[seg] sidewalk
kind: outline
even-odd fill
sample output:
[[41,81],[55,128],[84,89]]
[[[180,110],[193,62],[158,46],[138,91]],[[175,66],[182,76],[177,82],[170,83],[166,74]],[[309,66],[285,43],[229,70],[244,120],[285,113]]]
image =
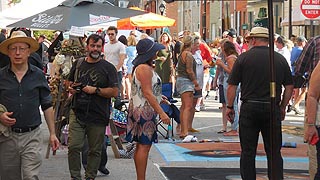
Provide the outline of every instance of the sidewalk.
[[[177,161],[175,159],[171,160],[166,156],[175,153],[179,153],[173,149],[166,149],[162,150],[153,145],[149,155],[146,180],[165,180],[167,179],[159,169],[159,167],[194,167],[201,168],[199,167],[209,168],[211,167],[216,168],[239,168],[239,160],[227,161],[222,160],[218,161],[213,161],[200,158],[194,157],[194,161],[181,160]],[[216,133],[221,129],[221,116],[220,103],[214,99],[213,92],[211,92],[212,96],[206,101],[206,110],[200,112],[196,112],[193,127],[201,131],[194,134],[199,140],[204,139],[217,139],[224,136]],[[67,148],[59,149],[54,157],[50,154],[49,160],[44,158],[40,174],[40,179],[49,180],[69,180],[70,178],[67,159]],[[107,167],[110,171],[109,176],[101,176],[101,174],[95,179],[99,180],[101,179],[112,180],[134,180],[136,179],[134,162],[133,159],[115,159],[110,145],[108,148],[108,162]],[[305,157],[304,160],[300,162],[284,160],[284,169],[291,169],[308,170],[308,164]],[[297,116],[290,112],[283,123],[285,125],[303,127],[303,116]],[[283,134],[283,142],[295,142],[299,144],[304,143],[301,137],[288,134]],[[266,168],[266,161],[256,161],[257,168]],[[44,134],[44,139],[47,140],[48,134],[45,123],[42,126]],[[47,141],[45,141],[43,145],[43,158],[47,147]],[[159,135],[159,145],[163,145],[164,139]],[[262,142],[261,137],[260,138],[259,142]],[[180,105],[178,101],[177,105]]]

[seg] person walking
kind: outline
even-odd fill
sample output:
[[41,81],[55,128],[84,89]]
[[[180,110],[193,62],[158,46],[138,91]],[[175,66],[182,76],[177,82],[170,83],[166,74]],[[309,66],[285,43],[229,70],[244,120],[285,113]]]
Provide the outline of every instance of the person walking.
[[[80,153],[82,150],[84,143],[85,137],[87,137],[89,147],[87,167],[86,166],[85,177],[88,180],[94,179],[96,177],[101,158],[101,151],[104,141],[106,127],[109,123],[109,119],[111,100],[112,97],[117,97],[118,93],[117,72],[114,66],[110,63],[102,58],[101,52],[104,44],[104,39],[100,36],[96,34],[92,34],[87,39],[86,46],[87,54],[86,58],[78,59],[72,66],[68,80],[69,88],[69,92],[74,95],[73,105],[70,116],[69,131],[68,161],[70,174],[72,179],[77,180],[81,180],[81,168]],[[76,63],[82,63],[79,65]]]
[[126,138],[128,142],[137,141],[136,150],[134,155],[134,159],[137,177],[137,180],[145,180],[148,156],[152,143],[157,142],[157,116],[159,115],[161,120],[166,124],[170,124],[170,119],[160,106],[160,102],[162,98],[161,84],[161,80],[153,68],[153,60],[156,59],[156,53],[160,50],[165,48],[163,45],[156,43],[149,39],[143,39],[138,42],[136,47],[138,55],[133,61],[134,67],[133,71],[132,90],[132,94],[129,103],[127,129],[127,134]]
[[133,35],[131,35],[127,38],[128,42],[128,47],[126,48],[127,60],[126,67],[127,65],[127,73],[126,71],[127,76],[125,80],[126,80],[127,90],[127,98],[130,99],[131,97],[131,85],[132,79],[133,63],[132,63],[136,56],[137,56],[136,43],[137,45],[136,37]]
[[10,64],[0,70],[0,103],[8,110],[0,112],[0,124],[6,127],[10,131],[9,136],[5,138],[4,134],[0,134],[0,164],[0,179],[5,180],[39,179],[39,172],[41,164],[41,154],[42,138],[40,126],[41,124],[41,118],[39,106],[41,106],[50,133],[49,142],[54,151],[58,149],[59,145],[59,141],[56,136],[55,131],[54,116],[52,104],[52,99],[47,81],[42,71],[28,62],[28,56],[39,48],[39,44],[33,38],[29,37],[22,31],[16,31],[11,34],[11,37],[0,44],[0,52],[10,57]]
[[296,112],[294,113],[297,115],[301,115],[302,113],[299,107],[301,102],[305,97],[306,91],[306,83],[305,79],[302,79],[298,77],[295,77],[295,65],[297,60],[301,54],[305,45],[306,45],[307,40],[302,36],[301,36],[297,38],[297,46],[293,47],[291,54],[291,58],[290,59],[291,63],[291,67],[292,73],[294,80],[294,96],[293,98],[294,102],[292,106],[292,110]]
[[119,100],[122,95],[122,76],[123,78],[122,71],[122,66],[123,68],[124,61],[126,58],[126,48],[124,44],[117,40],[118,29],[115,27],[114,26],[110,26],[107,30],[107,34],[109,38],[109,42],[104,45],[104,56],[106,60],[114,65],[117,71],[118,82],[119,94],[117,98]]
[[[234,65],[228,81],[227,98],[227,109],[226,114],[229,121],[233,122],[234,112],[233,105],[236,94],[237,87],[241,82],[241,97],[242,103],[240,112],[239,131],[241,149],[240,166],[240,172],[243,180],[251,180],[256,179],[256,172],[255,163],[256,151],[258,143],[259,133],[261,132],[267,157],[268,165],[268,177],[271,178],[270,170],[271,166],[270,121],[270,102],[269,67],[269,52],[269,33],[267,28],[259,27],[254,27],[247,38],[249,42],[250,50],[240,55]],[[285,109],[292,95],[293,85],[290,68],[283,56],[275,51],[274,58],[276,77],[276,112],[276,119],[274,133],[276,133],[273,146],[276,150],[275,156],[277,167],[273,173],[275,173],[275,179],[283,179],[283,160],[281,154],[282,137],[281,130],[281,122],[285,117]],[[282,89],[284,85],[284,91],[281,99]]]

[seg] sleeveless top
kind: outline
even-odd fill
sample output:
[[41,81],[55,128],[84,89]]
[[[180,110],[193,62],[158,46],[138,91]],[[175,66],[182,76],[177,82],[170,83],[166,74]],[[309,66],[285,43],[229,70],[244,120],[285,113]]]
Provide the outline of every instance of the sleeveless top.
[[[186,70],[186,63],[182,61],[182,52],[178,58],[177,73],[177,77],[181,77],[190,79],[189,78],[189,76]],[[193,60],[193,71],[195,74],[196,75],[197,75],[196,70],[196,62],[193,56],[191,56]]]
[[[229,74],[225,71],[223,71],[224,79],[224,81],[228,82],[227,81],[229,77]],[[233,55],[229,55],[229,56],[225,58],[225,64],[228,65],[227,63],[227,59],[232,57],[233,58],[237,59],[237,56],[232,54]]]
[[[158,115],[156,112],[144,96],[141,89],[141,82],[136,78],[136,74],[134,71],[133,75],[132,86],[132,93],[131,98],[129,104],[128,115],[127,130],[127,134],[126,139],[131,142],[134,141],[138,142],[142,144],[151,144],[157,140],[156,119]],[[152,82],[152,91],[156,98],[159,103],[160,103],[162,96],[162,91],[161,80],[157,73],[153,71]]]
[[175,75],[174,74],[174,70],[172,56],[173,53],[172,52],[171,46],[170,45],[168,50],[164,49],[158,51],[157,56],[159,57],[163,56],[166,57],[166,60],[162,62],[160,59],[156,60],[155,63],[155,67],[154,71],[158,74],[162,81],[162,83],[167,83],[171,82],[171,76]]

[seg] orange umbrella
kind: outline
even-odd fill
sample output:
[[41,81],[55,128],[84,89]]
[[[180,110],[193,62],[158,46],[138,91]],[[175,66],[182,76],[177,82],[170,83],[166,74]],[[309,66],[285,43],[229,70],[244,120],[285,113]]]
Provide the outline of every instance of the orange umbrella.
[[[132,17],[120,20],[117,21],[117,28],[120,29],[133,29],[137,27],[144,29],[148,29],[159,28],[164,27],[171,26],[175,25],[175,20],[158,14],[152,13],[151,12],[149,13]],[[131,9],[144,11],[138,8],[134,7],[133,7]]]

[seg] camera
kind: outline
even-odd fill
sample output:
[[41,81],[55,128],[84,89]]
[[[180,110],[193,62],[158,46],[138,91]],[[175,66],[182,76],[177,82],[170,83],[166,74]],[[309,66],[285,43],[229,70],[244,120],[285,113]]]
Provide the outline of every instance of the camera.
[[212,57],[212,61],[215,62],[216,62],[217,59],[221,59],[221,57],[214,55]]
[[81,83],[74,83],[72,86],[72,88],[76,90],[77,93],[81,92],[82,88],[83,88],[86,86]]

